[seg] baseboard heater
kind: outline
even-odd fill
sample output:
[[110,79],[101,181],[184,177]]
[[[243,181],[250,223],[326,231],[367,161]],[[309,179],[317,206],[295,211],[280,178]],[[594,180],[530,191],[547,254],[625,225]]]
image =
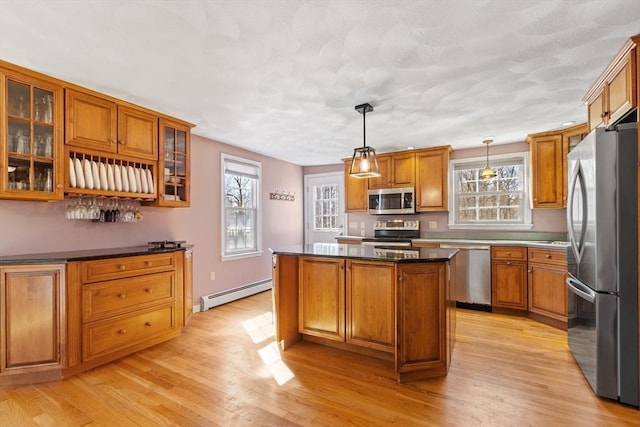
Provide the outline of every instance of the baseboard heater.
[[272,279],[266,279],[261,281],[220,292],[207,295],[201,297],[201,304],[200,311],[205,311],[211,308],[237,300],[249,296],[268,290],[272,288]]

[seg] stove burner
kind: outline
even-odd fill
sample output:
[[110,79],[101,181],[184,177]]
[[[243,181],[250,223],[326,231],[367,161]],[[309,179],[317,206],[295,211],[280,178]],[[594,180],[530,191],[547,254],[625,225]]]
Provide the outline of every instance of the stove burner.
[[163,241],[154,241],[148,242],[148,245],[155,249],[177,248],[181,248],[183,244],[187,242],[185,241],[177,241],[165,240]]

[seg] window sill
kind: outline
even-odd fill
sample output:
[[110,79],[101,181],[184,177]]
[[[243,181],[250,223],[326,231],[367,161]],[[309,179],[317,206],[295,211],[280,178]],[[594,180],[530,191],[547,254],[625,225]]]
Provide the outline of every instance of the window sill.
[[471,230],[497,230],[520,231],[524,231],[533,229],[533,224],[496,224],[480,223],[478,224],[448,224],[448,228],[451,229],[462,230],[466,229]]
[[263,253],[262,249],[260,251],[245,253],[230,255],[223,255],[221,258],[222,261],[230,261],[248,258],[257,257],[261,256]]

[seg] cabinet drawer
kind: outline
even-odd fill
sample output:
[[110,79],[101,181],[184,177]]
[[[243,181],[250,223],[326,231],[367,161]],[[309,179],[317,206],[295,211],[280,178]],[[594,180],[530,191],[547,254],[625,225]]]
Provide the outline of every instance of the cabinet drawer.
[[528,248],[528,261],[531,262],[543,263],[559,265],[566,265],[567,261],[566,256],[566,250],[558,250],[538,248]]
[[176,327],[175,303],[159,308],[151,308],[126,316],[85,324],[83,328],[83,360],[86,361],[105,354],[120,350],[144,340],[170,331]]
[[163,271],[172,270],[176,268],[174,253],[165,253],[167,254],[145,255],[128,257],[114,258],[92,261],[87,261],[82,263],[82,282],[85,283],[108,280]]
[[491,246],[491,259],[500,259],[523,260],[527,260],[527,248],[519,246]]
[[136,309],[163,302],[173,302],[175,298],[175,272],[170,271],[131,278],[108,281],[83,286],[83,322],[93,321],[123,313],[132,309]]

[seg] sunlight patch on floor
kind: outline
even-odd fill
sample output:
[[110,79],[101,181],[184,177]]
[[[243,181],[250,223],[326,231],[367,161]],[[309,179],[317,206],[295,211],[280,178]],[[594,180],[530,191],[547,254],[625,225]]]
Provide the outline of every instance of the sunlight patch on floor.
[[254,343],[260,343],[270,338],[274,337],[273,313],[269,311],[242,322],[242,325],[251,338]]
[[276,381],[278,385],[283,385],[294,377],[293,373],[281,359],[278,345],[275,341],[257,351],[266,367],[268,368],[271,374]]

